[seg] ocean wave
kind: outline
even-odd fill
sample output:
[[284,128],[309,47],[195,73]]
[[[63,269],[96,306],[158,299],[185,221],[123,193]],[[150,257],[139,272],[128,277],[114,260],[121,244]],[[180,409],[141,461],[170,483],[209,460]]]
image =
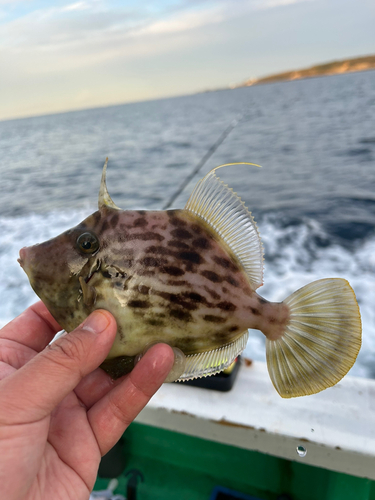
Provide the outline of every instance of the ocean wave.
[[22,247],[32,245],[49,239],[77,224],[89,214],[83,211],[57,212],[50,212],[46,214],[31,214],[27,216],[11,217],[0,217],[0,298],[0,326],[2,326],[19,314],[27,307],[38,300],[29,283],[26,275],[18,263],[19,251]]

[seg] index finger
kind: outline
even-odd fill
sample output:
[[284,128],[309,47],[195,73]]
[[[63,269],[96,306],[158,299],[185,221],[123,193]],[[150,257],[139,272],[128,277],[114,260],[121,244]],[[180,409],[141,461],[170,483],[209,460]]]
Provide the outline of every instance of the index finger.
[[47,344],[51,342],[56,333],[62,329],[49,312],[43,303],[40,301],[27,308],[24,312],[9,323],[0,330],[0,338],[12,340],[31,348],[38,352],[44,349]]

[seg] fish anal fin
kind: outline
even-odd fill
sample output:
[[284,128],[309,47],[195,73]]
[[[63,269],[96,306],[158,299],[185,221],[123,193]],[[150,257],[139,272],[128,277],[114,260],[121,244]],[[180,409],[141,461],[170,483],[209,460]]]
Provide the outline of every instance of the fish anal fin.
[[247,330],[235,341],[225,346],[213,350],[186,356],[186,361],[185,370],[178,380],[179,381],[190,380],[216,374],[224,370],[231,365],[238,355],[241,354],[245,347],[248,339],[249,333]]
[[309,284],[295,292],[284,301],[290,309],[290,319],[282,336],[276,340],[266,340],[266,353],[268,370],[272,381],[276,389],[282,397],[287,398],[314,394],[334,385],[342,379],[353,365],[357,357],[361,344],[361,321],[359,309],[354,292],[347,281],[343,279],[334,278],[319,280]]

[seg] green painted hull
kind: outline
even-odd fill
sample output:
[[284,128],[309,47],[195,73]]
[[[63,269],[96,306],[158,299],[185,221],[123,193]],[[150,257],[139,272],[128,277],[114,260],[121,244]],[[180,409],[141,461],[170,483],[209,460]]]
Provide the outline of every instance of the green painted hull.
[[[375,500],[375,481],[328,470],[305,464],[302,459],[298,461],[291,461],[258,452],[235,447],[137,423],[133,423],[128,429],[121,440],[121,449],[116,450],[117,456],[104,460],[108,475],[108,470],[124,470],[118,477],[119,484],[115,492],[125,496],[129,479],[126,475],[130,470],[138,469],[143,476],[143,481],[138,482],[136,498],[140,500],[209,500],[215,486],[222,486],[264,500],[275,500],[281,495],[288,495],[291,500]],[[106,490],[109,480],[99,476],[95,485],[95,490]]]

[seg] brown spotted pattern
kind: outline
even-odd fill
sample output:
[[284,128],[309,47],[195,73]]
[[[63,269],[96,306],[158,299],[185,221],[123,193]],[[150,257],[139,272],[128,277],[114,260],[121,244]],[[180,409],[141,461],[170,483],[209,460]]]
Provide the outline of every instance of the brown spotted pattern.
[[[68,331],[76,327],[94,308],[108,309],[116,317],[119,333],[108,357],[127,360],[142,352],[147,345],[161,340],[181,349],[187,355],[217,348],[236,340],[249,328],[279,328],[285,316],[252,290],[247,276],[231,251],[205,222],[198,217],[182,210],[160,211],[121,211],[106,207],[90,216],[77,227],[44,244],[29,248],[30,264],[27,271],[33,287],[62,326]],[[99,251],[86,255],[77,249],[76,238],[87,230],[99,239]],[[91,307],[83,302],[79,277],[96,293],[96,302]]]

